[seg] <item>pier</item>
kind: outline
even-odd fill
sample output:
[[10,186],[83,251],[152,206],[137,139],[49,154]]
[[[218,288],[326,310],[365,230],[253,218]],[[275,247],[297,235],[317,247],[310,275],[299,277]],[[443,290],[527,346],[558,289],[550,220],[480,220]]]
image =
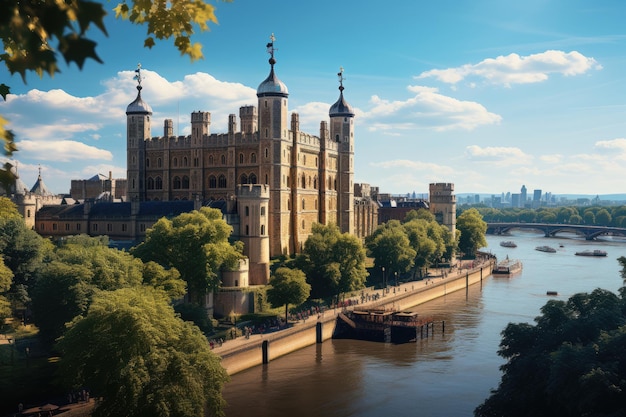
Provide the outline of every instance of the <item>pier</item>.
[[397,344],[415,341],[423,337],[425,328],[428,336],[428,329],[434,327],[434,320],[430,317],[421,317],[417,312],[409,311],[400,311],[360,308],[355,308],[354,310],[338,313],[337,321],[333,335],[335,339],[347,338]]

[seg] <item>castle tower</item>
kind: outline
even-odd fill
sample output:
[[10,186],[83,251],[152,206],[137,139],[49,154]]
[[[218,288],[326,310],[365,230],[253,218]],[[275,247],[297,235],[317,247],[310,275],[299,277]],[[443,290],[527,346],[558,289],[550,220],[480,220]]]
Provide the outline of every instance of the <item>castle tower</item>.
[[450,183],[431,183],[429,187],[429,192],[430,210],[431,212],[439,223],[447,227],[454,235],[456,232],[456,197],[454,194],[454,184]]
[[286,86],[275,74],[274,39],[273,33],[267,46],[267,51],[270,55],[269,63],[271,67],[270,74],[259,86],[257,90],[258,104],[258,128],[260,151],[259,182],[270,184],[269,220],[268,225],[271,237],[270,244],[270,252],[271,256],[294,253],[293,234],[290,211],[294,203],[291,199],[291,191],[293,179],[290,174],[292,147],[288,135],[288,124],[287,120],[288,104],[288,90]]
[[210,129],[211,116],[209,112],[198,111],[191,114],[191,125],[192,131],[191,136],[190,163],[191,161],[190,176],[190,198],[194,200],[204,200],[204,179],[203,138],[209,135]]
[[338,197],[337,213],[338,217],[338,225],[341,231],[354,234],[354,191],[353,187],[354,175],[354,113],[351,107],[345,100],[343,96],[343,67],[338,74],[340,96],[336,103],[332,105],[329,111],[330,121],[330,138],[338,143],[338,150],[339,150],[337,187]]
[[248,257],[250,261],[249,280],[250,285],[266,285],[269,281],[270,249],[270,238],[268,233],[268,229],[270,192],[269,185],[265,184],[246,184],[244,185],[238,185],[236,191],[237,205],[237,209],[240,221],[240,234],[239,238],[244,244],[244,252]]
[[130,201],[141,201],[145,200],[145,161],[146,157],[145,152],[145,141],[151,139],[151,121],[152,109],[141,97],[142,82],[141,73],[141,64],[136,70],[135,80],[137,80],[137,96],[135,100],[129,104],[126,111],[127,119],[127,197]]

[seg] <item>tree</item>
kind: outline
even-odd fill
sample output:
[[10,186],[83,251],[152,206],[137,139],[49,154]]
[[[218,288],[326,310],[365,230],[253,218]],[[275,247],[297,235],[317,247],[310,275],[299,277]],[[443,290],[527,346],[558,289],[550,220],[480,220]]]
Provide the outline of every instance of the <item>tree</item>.
[[626,414],[626,351],[622,348],[626,338],[626,288],[622,288],[619,295],[598,288],[591,293],[576,294],[567,301],[550,300],[543,306],[534,326],[527,323],[509,324],[503,332],[498,354],[508,361],[501,367],[503,374],[499,386],[475,411],[477,417],[504,416],[518,417],[527,416],[616,416]]
[[617,260],[621,267],[620,274],[622,278],[622,279],[626,281],[626,257],[622,256],[620,256]]
[[603,208],[596,213],[595,218],[595,222],[597,225],[608,226],[612,223],[612,219],[611,215],[607,209]]
[[306,281],[306,276],[301,270],[282,267],[275,271],[269,283],[270,286],[267,290],[267,297],[271,305],[275,307],[285,305],[285,321],[288,322],[288,307],[290,304],[295,305],[300,305],[310,296],[311,287]]
[[[53,0],[31,1],[8,0],[0,2],[0,38],[3,44],[0,60],[5,64],[11,74],[18,73],[26,83],[26,72],[34,72],[41,77],[45,74],[53,76],[60,71],[58,64],[59,54],[68,64],[75,63],[81,70],[87,58],[102,63],[96,52],[96,43],[87,37],[90,29],[96,27],[107,35],[103,17],[107,14],[103,4],[86,0],[58,1]],[[174,44],[181,54],[189,56],[192,61],[203,58],[201,44],[190,42],[196,27],[201,31],[209,30],[209,23],[217,23],[213,5],[201,0],[154,1],[124,0],[114,8],[117,18],[125,19],[134,24],[147,25],[147,35],[143,46],[150,48],[155,45],[155,40],[174,38]],[[8,121],[0,115],[0,138],[4,143],[4,153],[9,156],[16,150],[14,133],[7,129]],[[0,94],[5,101],[10,91],[10,87],[2,83],[0,87]],[[11,175],[6,165],[0,176],[4,180]]]
[[0,327],[2,327],[2,323],[4,323],[5,319],[11,317],[11,311],[10,302],[5,295],[10,288],[12,283],[13,278],[13,274],[11,270],[5,265],[3,260],[0,255]]
[[391,220],[377,227],[373,234],[366,238],[366,245],[371,256],[375,258],[374,265],[379,269],[385,268],[390,275],[393,272],[404,273],[408,271],[413,267],[417,253],[412,247],[404,227],[398,220]]
[[312,295],[316,298],[358,290],[364,287],[367,274],[365,266],[366,253],[360,240],[353,235],[346,233],[342,234],[336,224],[324,225],[317,223],[312,226],[312,233],[306,241],[302,253],[296,260],[295,264],[305,272],[308,281],[312,289]]
[[146,287],[136,287],[102,292],[95,297],[86,315],[75,319],[58,345],[62,353],[60,369],[66,383],[75,388],[87,386],[97,396],[101,398],[93,413],[93,417],[109,417],[125,415],[142,416],[171,416],[188,417],[204,415],[206,409],[213,415],[223,416],[224,401],[220,393],[228,377],[217,356],[211,352],[207,339],[196,326],[177,317],[164,292]]
[[478,249],[487,246],[487,244],[485,236],[487,228],[487,223],[483,221],[478,211],[474,209],[469,209],[461,214],[457,219],[456,227],[460,233],[459,246],[459,250],[466,255],[475,256]]
[[220,287],[219,272],[222,268],[233,269],[237,267],[239,260],[243,257],[241,243],[231,245],[229,238],[232,232],[232,228],[222,217],[222,213],[216,209],[203,207],[198,211],[180,214],[172,219],[162,218],[147,232],[145,241],[131,250],[132,254],[141,258],[144,262],[153,261],[158,263],[167,268],[176,268],[180,273],[182,278],[187,284],[190,295],[195,302],[201,304],[200,300],[207,292]]

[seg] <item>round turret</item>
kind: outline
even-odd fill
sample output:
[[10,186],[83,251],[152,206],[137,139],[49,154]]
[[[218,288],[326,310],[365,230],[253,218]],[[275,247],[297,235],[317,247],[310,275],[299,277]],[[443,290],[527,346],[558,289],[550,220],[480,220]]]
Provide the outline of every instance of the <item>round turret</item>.
[[355,116],[354,112],[352,108],[343,97],[343,89],[344,91],[343,82],[344,79],[343,74],[343,68],[341,68],[339,73],[337,74],[339,79],[340,87],[339,85],[340,94],[339,99],[330,107],[329,112],[329,117],[353,117]]
[[138,83],[137,88],[138,93],[136,99],[131,103],[127,106],[126,115],[135,114],[152,114],[152,110],[149,104],[144,101],[141,96],[141,92],[142,88],[141,84],[142,80],[141,73],[141,65],[139,64],[137,69],[135,70],[136,74],[134,78]]

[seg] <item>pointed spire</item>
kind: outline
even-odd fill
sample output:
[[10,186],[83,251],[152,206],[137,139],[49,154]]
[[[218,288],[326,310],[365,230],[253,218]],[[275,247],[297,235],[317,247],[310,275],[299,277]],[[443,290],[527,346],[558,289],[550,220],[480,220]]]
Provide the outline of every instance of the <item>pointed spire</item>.
[[278,49],[274,47],[275,37],[273,32],[270,37],[270,42],[266,44],[267,51],[270,55],[269,63],[271,67],[270,73],[266,79],[261,83],[257,89],[257,97],[271,96],[288,97],[288,90],[285,84],[279,80],[274,71],[274,66],[276,62],[274,54]]
[[352,108],[347,102],[344,98],[343,93],[344,89],[343,82],[345,80],[344,73],[344,68],[340,67],[339,73],[337,74],[339,83],[339,87],[340,95],[338,100],[331,107],[329,111],[329,116],[331,117],[335,116],[348,117],[354,117],[354,113]]
[[152,114],[152,110],[149,104],[144,101],[141,96],[142,85],[141,85],[143,78],[141,74],[141,64],[138,64],[135,70],[135,76],[132,78],[138,82],[136,88],[138,92],[136,99],[131,103],[127,107],[126,114]]

